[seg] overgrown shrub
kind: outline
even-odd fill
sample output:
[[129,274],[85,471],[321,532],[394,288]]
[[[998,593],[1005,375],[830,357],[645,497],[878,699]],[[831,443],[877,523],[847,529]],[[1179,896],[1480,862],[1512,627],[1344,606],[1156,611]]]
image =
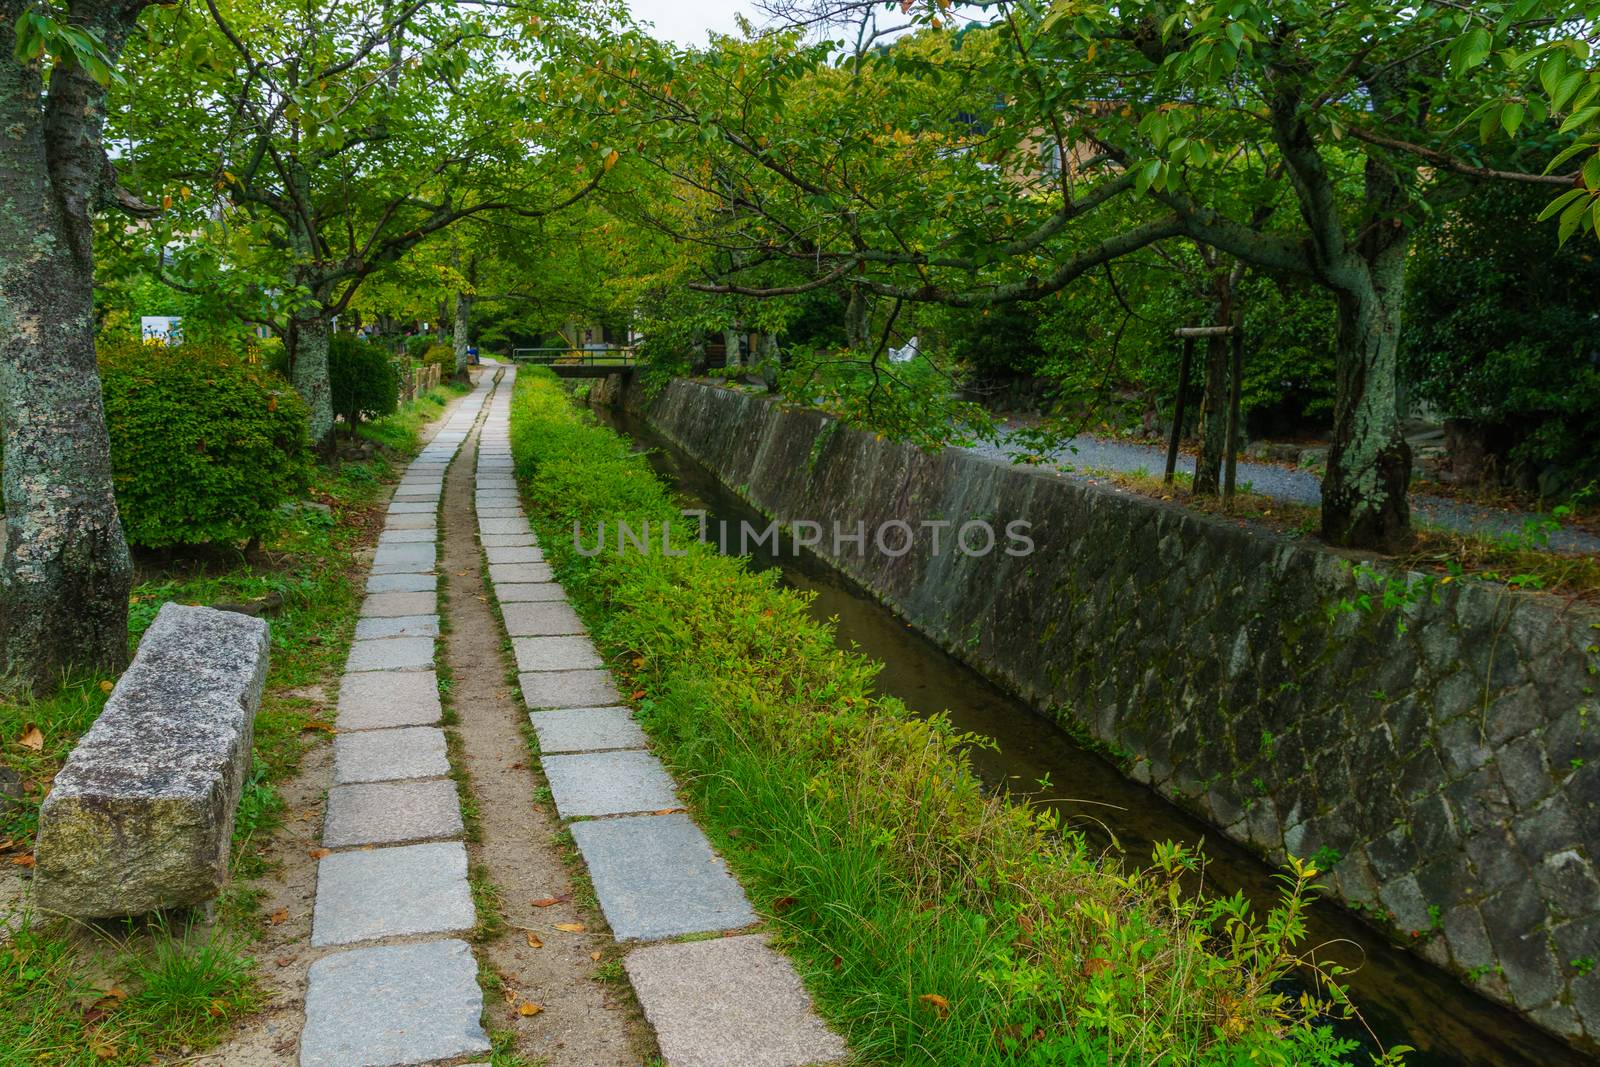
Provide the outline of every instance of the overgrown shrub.
[[[965,753],[982,740],[956,731],[945,717],[921,718],[872,689],[878,663],[836,647],[832,627],[809,616],[807,598],[680,532],[679,507],[627,442],[579,415],[548,370],[524,370],[515,384],[511,434],[517,474],[526,483],[541,543],[596,638],[640,698],[640,716],[663,755],[680,770],[708,830],[794,956],[802,974],[864,1062],[977,1065],[1115,1063],[1208,1065],[1337,1063],[1355,1047],[1332,1033],[1319,1011],[1340,1011],[1338,993],[1296,1002],[1280,986],[1296,962],[1312,868],[1297,865],[1270,915],[1253,915],[1243,897],[1212,899],[1189,888],[1200,858],[1174,845],[1159,846],[1150,868],[1123,867],[1049,812],[986,792]],[[669,519],[678,553],[579,555],[572,541],[576,523],[589,545],[601,520],[614,537],[620,521],[655,532]]]
[[101,345],[99,360],[111,446],[115,491],[128,541],[146,547],[237,542],[262,536],[272,530],[282,504],[298,498],[308,487],[310,468],[306,407],[294,390],[250,351],[241,354],[224,346],[194,343],[166,347],[125,342]]
[[387,354],[379,347],[351,334],[339,333],[330,338],[329,357],[329,371],[333,411],[352,428],[365,419],[375,419],[396,411],[399,388],[399,377]]

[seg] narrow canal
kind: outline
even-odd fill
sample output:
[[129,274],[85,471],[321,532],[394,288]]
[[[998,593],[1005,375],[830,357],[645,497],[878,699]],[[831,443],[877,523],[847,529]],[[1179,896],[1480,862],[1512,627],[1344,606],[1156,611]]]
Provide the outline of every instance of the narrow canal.
[[[972,752],[973,766],[987,784],[1053,807],[1100,845],[1116,845],[1133,863],[1147,859],[1154,843],[1170,840],[1205,850],[1205,889],[1222,895],[1243,891],[1261,914],[1277,894],[1272,867],[1151,790],[1123,776],[1109,761],[1079,745],[1063,729],[921,636],[825,561],[809,553],[778,558],[762,550],[751,558],[758,569],[780,568],[785,585],[814,594],[813,615],[836,619],[840,646],[854,647],[884,664],[877,687],[922,714],[946,710],[957,728],[994,738],[998,748]],[[1482,998],[1430,964],[1396,947],[1341,907],[1327,902],[1309,909],[1307,943],[1318,961],[1339,963],[1355,971],[1344,980],[1367,1026],[1384,1046],[1407,1045],[1417,1050],[1406,1061],[1421,1067],[1553,1067],[1595,1062],[1525,1022],[1517,1014]],[[714,531],[720,521],[736,532],[740,521],[762,528],[768,521],[691,457],[630,412],[597,410],[599,419],[646,450],[653,469],[685,498],[686,506],[705,509]],[[1371,1042],[1364,1029],[1340,1027],[1349,1036]]]

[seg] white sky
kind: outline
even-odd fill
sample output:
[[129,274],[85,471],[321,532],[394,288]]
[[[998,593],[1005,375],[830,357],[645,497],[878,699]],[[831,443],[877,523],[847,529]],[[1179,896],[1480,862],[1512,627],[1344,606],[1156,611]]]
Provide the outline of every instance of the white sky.
[[709,30],[727,34],[738,34],[735,12],[742,11],[758,26],[764,21],[750,0],[629,0],[629,6],[637,20],[654,23],[656,36],[686,46],[705,45]]

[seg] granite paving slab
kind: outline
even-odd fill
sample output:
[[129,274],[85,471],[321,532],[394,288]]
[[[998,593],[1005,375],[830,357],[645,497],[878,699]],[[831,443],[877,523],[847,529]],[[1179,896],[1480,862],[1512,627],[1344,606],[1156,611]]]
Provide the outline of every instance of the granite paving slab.
[[662,1055],[670,1067],[794,1067],[842,1061],[848,1053],[847,1045],[812,1011],[810,999],[789,961],[769,946],[760,934],[644,947],[629,953],[623,962],[648,1021],[655,1030]]
[[603,666],[603,661],[587,636],[577,635],[560,636],[518,637],[511,639],[518,670],[524,672],[555,670],[591,669]]
[[490,1051],[490,1042],[480,1024],[483,1007],[475,958],[466,942],[452,939],[414,944],[366,948],[336,953],[316,961],[310,968],[305,1005],[306,1020],[300,1046],[300,1067],[377,1067],[430,1062]]
[[479,519],[479,529],[481,534],[509,534],[529,532],[529,524],[524,518],[512,517],[493,517]]
[[526,563],[531,564],[544,563],[544,557],[537,547],[529,546],[509,547],[485,546],[484,549],[489,565],[514,564]]
[[341,684],[335,725],[341,730],[366,730],[410,726],[434,725],[442,715],[435,671],[363,672],[345,675]]
[[437,614],[420,614],[405,616],[371,617],[358,619],[355,634],[356,640],[377,639],[395,637],[437,637],[439,632],[439,620]]
[[737,881],[728,872],[698,827],[684,813],[577,822],[570,828],[587,865],[599,902],[617,941],[662,939],[694,933],[739,929],[758,921]]
[[530,533],[498,535],[481,535],[479,539],[481,544],[486,548],[491,547],[523,547],[535,545],[535,537]]
[[528,583],[549,582],[553,581],[553,574],[548,563],[526,563],[490,564],[488,569],[491,582],[495,584]]
[[352,643],[345,667],[347,672],[425,669],[433,666],[434,640],[430,637],[392,637],[372,640],[357,640]]
[[529,709],[594,707],[616,705],[621,699],[608,671],[602,669],[526,673],[519,675],[519,684],[525,704]]
[[419,514],[436,514],[438,509],[436,504],[417,501],[403,501],[393,503],[389,506],[387,514],[392,516],[396,515]]
[[378,544],[380,548],[391,544],[421,543],[432,544],[437,540],[437,531],[435,527],[431,526],[426,528],[406,529],[386,529],[379,537]]
[[432,591],[398,592],[374,593],[367,596],[359,610],[362,618],[374,618],[422,615],[435,615],[437,611],[437,594]]
[[559,813],[564,819],[656,811],[678,806],[674,783],[657,758],[647,751],[624,750],[580,755],[552,755],[540,760]]
[[373,559],[373,567],[405,565],[418,570],[427,570],[432,568],[436,561],[436,547],[433,542],[414,544],[397,544],[379,545]]
[[561,635],[580,635],[585,633],[585,628],[570,604],[564,601],[546,601],[542,602],[504,603],[501,608],[502,615],[508,636],[519,637]]
[[334,738],[334,782],[339,785],[356,783],[445,776],[450,772],[443,732],[437,728],[420,726],[341,733]]
[[565,601],[565,592],[559,584],[552,582],[543,583],[515,583],[495,584],[494,589],[496,597],[503,605],[508,603]]
[[481,518],[501,518],[505,517],[516,518],[525,518],[525,512],[519,506],[506,505],[504,506],[492,506],[477,508],[476,513]]
[[402,514],[389,516],[385,523],[385,530],[410,530],[425,529],[432,530],[436,528],[436,514]]
[[434,591],[437,587],[437,575],[431,574],[407,573],[409,574],[374,574],[368,578],[365,588],[369,594],[388,592],[411,592]]
[[565,709],[532,712],[529,717],[538,738],[541,753],[549,754],[624,749],[641,749],[647,747],[646,737],[627,707],[608,707]]
[[323,846],[331,848],[385,844],[460,836],[464,831],[455,783],[447,779],[428,780],[354,784],[334,787],[329,793],[322,840]]
[[462,841],[451,841],[335,853],[319,860],[312,932],[312,947],[346,944],[389,937],[468,930],[475,924],[475,914],[467,879],[467,855]]

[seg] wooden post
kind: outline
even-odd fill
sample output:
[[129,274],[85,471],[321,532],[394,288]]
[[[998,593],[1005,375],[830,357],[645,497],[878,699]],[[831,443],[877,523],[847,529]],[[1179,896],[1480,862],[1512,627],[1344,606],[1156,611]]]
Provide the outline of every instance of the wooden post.
[[1163,478],[1164,484],[1173,484],[1181,434],[1185,413],[1187,385],[1190,376],[1195,342],[1193,337],[1184,336],[1183,341],[1183,350],[1180,364],[1173,420],[1169,441]]
[[1232,334],[1229,406],[1227,424],[1225,452],[1224,481],[1221,501],[1225,510],[1231,508],[1235,491],[1237,456],[1239,444],[1243,349],[1242,314],[1235,312]]

